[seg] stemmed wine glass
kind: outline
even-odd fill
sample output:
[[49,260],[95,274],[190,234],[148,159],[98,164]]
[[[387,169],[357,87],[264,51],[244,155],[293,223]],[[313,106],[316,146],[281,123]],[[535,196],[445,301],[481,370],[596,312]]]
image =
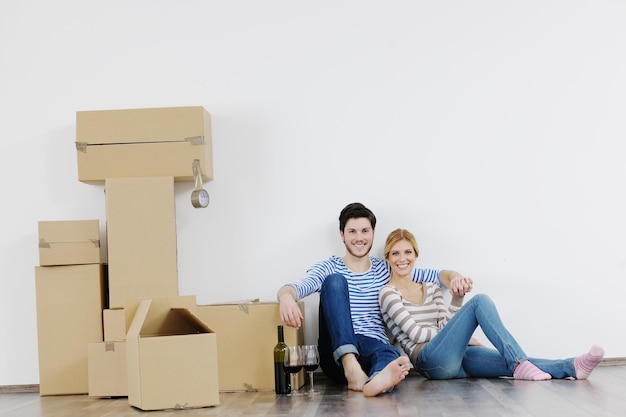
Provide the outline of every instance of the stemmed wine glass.
[[303,365],[303,357],[302,350],[301,346],[288,346],[286,352],[285,350],[284,365],[285,371],[290,374],[291,387],[292,387],[291,393],[286,395],[295,396],[303,395],[304,394],[293,391],[297,391],[297,389],[294,376],[302,369]]
[[314,394],[320,392],[314,390],[313,371],[319,366],[320,358],[318,349],[317,345],[304,345],[302,350],[304,358],[303,367],[309,373],[310,388],[308,392],[310,394]]

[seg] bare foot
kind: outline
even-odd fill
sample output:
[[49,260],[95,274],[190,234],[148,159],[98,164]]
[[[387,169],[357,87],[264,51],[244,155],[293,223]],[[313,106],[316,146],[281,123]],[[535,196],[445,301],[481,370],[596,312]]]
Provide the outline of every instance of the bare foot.
[[348,389],[355,391],[361,392],[365,383],[366,383],[368,378],[367,374],[363,371],[360,365],[353,354],[347,354],[342,357],[342,363],[344,370],[344,374],[348,382]]
[[363,392],[365,396],[375,396],[393,387],[403,380],[404,380],[410,369],[409,358],[405,356],[401,356],[390,363],[381,371],[377,374],[368,382],[363,387]]
[[345,372],[346,379],[348,380],[348,389],[359,392],[362,391],[364,386],[367,381],[368,377],[360,367],[356,372]]

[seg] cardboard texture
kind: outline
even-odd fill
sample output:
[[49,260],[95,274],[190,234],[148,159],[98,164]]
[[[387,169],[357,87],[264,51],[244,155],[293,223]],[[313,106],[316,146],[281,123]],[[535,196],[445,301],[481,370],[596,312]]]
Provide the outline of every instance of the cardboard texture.
[[[277,326],[282,324],[279,314],[279,304],[275,302],[243,302],[235,304],[225,304],[203,305],[197,306],[196,311],[199,317],[217,333],[217,340],[219,376],[219,388],[221,392],[236,391],[261,391],[274,389],[274,377],[273,350],[277,342]],[[304,327],[297,329],[285,326],[284,330],[285,344],[290,345],[302,345],[304,341]],[[297,374],[295,383],[300,388],[305,382],[304,370]],[[298,304],[304,315],[304,304],[301,300]]]
[[124,308],[126,299],[174,296],[178,295],[176,220],[174,192],[174,182],[172,177],[156,177],[152,178],[125,178],[107,179],[105,184],[106,198],[108,257],[109,308]]
[[88,343],[88,382],[89,396],[100,397],[124,397],[128,396],[127,368],[126,364],[127,358],[125,341],[106,341],[108,342]]
[[127,335],[126,345],[127,350],[128,399],[130,405],[143,410],[183,409],[219,405],[216,334],[197,316],[187,308],[177,306],[177,299],[142,299],[137,309]]
[[121,341],[125,340],[127,327],[126,326],[126,319],[125,310],[120,308],[115,309],[107,309],[103,310],[104,341]]
[[101,262],[99,220],[72,220],[68,221],[38,221],[39,249],[39,265],[44,266],[68,265],[87,264],[96,264]]
[[98,264],[82,265],[35,267],[39,376],[40,395],[88,394],[88,356],[87,343],[103,341],[102,314],[104,301],[103,286],[103,266]]
[[89,183],[101,183],[110,178],[170,176],[177,181],[195,181],[192,164],[195,159],[199,160],[201,173],[204,181],[212,180],[213,176],[210,114],[200,106],[181,107],[83,111],[76,112],[76,138],[78,173],[79,181]]

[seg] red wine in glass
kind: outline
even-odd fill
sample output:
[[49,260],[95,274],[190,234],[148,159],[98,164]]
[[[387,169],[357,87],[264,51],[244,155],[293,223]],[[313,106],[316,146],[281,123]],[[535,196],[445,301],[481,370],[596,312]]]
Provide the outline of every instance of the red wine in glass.
[[303,359],[302,350],[300,346],[288,346],[285,352],[284,363],[284,367],[285,371],[291,375],[291,385],[292,389],[291,393],[286,395],[292,396],[296,396],[303,395],[302,393],[297,393],[298,386],[297,382],[294,377],[301,370],[303,366]]
[[319,366],[320,357],[317,345],[306,345],[302,347],[303,359],[304,359],[303,364],[304,369],[308,372],[310,384],[310,388],[308,392],[310,395],[317,393],[314,389],[313,371]]

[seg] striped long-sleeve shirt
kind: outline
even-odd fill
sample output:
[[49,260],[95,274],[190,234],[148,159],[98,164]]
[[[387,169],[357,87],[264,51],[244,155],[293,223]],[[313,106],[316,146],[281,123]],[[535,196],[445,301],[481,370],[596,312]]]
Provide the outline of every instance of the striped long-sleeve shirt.
[[[317,263],[308,270],[306,276],[300,280],[287,284],[295,288],[299,300],[315,292],[319,292],[326,277],[335,273],[343,275],[347,280],[350,299],[350,307],[353,325],[355,333],[374,338],[385,343],[389,343],[385,325],[381,317],[378,299],[379,292],[382,286],[388,283],[390,276],[390,267],[386,260],[370,257],[371,267],[366,273],[355,273],[346,266],[342,258],[333,255],[327,260]],[[413,281],[433,282],[441,286],[439,278],[440,271],[432,269],[415,269],[413,277]]]
[[453,296],[450,305],[446,307],[441,289],[436,285],[423,283],[424,295],[421,303],[414,303],[402,297],[401,292],[392,285],[386,285],[381,288],[379,295],[379,303],[384,321],[394,342],[400,345],[407,355],[414,361],[420,351],[448,322],[461,307],[463,302],[463,296]]

